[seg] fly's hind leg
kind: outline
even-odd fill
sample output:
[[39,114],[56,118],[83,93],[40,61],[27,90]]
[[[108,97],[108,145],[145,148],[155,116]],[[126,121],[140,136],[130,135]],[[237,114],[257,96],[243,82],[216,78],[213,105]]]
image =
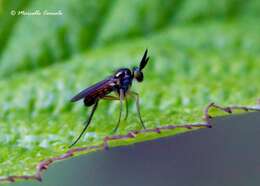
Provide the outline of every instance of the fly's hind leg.
[[93,107],[92,106],[92,110],[88,118],[85,122],[85,124],[84,122],[85,126],[84,128],[78,137],[69,147],[70,148],[77,143],[84,133],[88,127],[91,121],[96,109],[98,105],[99,100],[96,100]]

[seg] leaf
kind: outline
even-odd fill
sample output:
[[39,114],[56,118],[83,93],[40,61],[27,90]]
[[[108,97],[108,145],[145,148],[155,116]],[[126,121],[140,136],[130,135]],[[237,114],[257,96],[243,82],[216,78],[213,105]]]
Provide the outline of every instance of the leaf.
[[[203,110],[211,101],[225,105],[255,105],[260,92],[258,82],[260,62],[260,34],[259,18],[255,14],[257,9],[254,5],[256,1],[250,1],[247,6],[234,6],[238,1],[220,1],[213,13],[207,12],[207,7],[211,7],[210,3],[205,4],[205,8],[200,8],[204,1],[198,1],[200,5],[195,5],[190,1],[165,1],[165,5],[159,1],[128,2],[122,1],[116,1],[112,3],[95,1],[86,3],[80,0],[73,2],[37,0],[25,5],[28,10],[32,11],[36,9],[62,10],[63,16],[58,17],[44,16],[17,16],[14,25],[3,25],[13,32],[6,36],[5,47],[1,49],[0,68],[0,172],[0,176],[17,175],[34,175],[36,165],[42,160],[63,154],[67,151],[69,146],[81,131],[89,110],[85,108],[82,103],[73,104],[68,100],[80,90],[104,78],[120,67],[131,67],[138,64],[145,49],[148,48],[150,60],[144,71],[144,82],[140,84],[135,82],[132,88],[141,94],[141,110],[147,128],[154,128],[166,125],[193,123],[202,121]],[[117,120],[119,106],[117,102],[102,101],[86,134],[76,146],[81,147],[101,144],[105,136],[111,135]],[[128,121],[122,122],[117,134],[125,134],[133,130],[141,129],[136,113],[133,99],[130,103],[130,113]],[[175,134],[185,130],[173,130],[160,134],[152,133],[139,135],[135,138],[111,142],[111,146],[123,145]],[[0,20],[10,19],[7,15],[3,15]],[[214,113],[223,115],[222,112]]]

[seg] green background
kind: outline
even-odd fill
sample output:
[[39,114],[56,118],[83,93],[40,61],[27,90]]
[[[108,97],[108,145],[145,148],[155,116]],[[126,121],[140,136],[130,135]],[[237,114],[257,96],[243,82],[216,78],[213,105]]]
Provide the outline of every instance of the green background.
[[[152,128],[164,125],[175,124],[182,124],[202,121],[203,109],[211,101],[224,105],[254,105],[259,97],[260,37],[260,3],[256,0],[247,1],[231,0],[212,1],[208,0],[162,1],[157,0],[137,1],[90,1],[76,0],[72,1],[50,0],[38,0],[34,1],[24,0],[1,0],[0,5],[0,176],[30,174],[34,173],[36,164],[41,160],[61,154],[68,150],[68,146],[75,139],[82,129],[87,112],[82,103],[72,104],[68,100],[80,90],[104,78],[114,72],[118,67],[131,67],[138,64],[143,52],[147,47],[151,59],[144,71],[146,80],[141,84],[134,83],[133,89],[141,94],[141,111],[147,127]],[[88,131],[77,145],[82,146],[100,144],[104,136],[109,135],[115,126],[117,119],[119,106],[117,102],[102,101]],[[121,124],[117,134],[124,134],[130,130],[140,129],[133,100],[130,106],[130,115],[128,121]],[[28,12],[41,11],[63,12],[60,16],[33,15],[29,16],[17,15],[23,10]],[[158,134],[146,134],[129,141],[118,141],[118,145],[160,137]],[[165,135],[171,135],[179,131],[165,133]],[[12,10],[16,11],[16,15],[11,15]]]

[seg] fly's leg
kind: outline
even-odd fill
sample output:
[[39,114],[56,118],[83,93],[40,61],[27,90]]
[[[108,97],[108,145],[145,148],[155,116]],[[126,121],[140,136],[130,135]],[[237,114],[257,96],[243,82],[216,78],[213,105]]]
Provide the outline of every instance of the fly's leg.
[[105,96],[101,99],[113,101],[114,100],[120,100],[120,98],[115,96]]
[[130,92],[129,93],[129,94],[134,96],[136,100],[136,106],[139,118],[140,121],[143,128],[146,129],[146,128],[142,119],[140,111],[139,95],[138,93],[132,91]]
[[124,90],[122,89],[120,89],[119,94],[120,105],[119,118],[116,126],[114,130],[113,131],[114,134],[117,130],[119,126],[121,119],[122,112],[123,106],[124,94]]
[[128,116],[128,101],[126,96],[125,99],[126,112],[124,120],[127,120]]
[[68,147],[70,148],[77,143],[84,133],[88,127],[90,123],[95,112],[98,105],[99,100],[96,100],[96,101],[93,107],[92,106],[92,110],[88,118],[84,123],[85,123],[85,126],[81,133],[78,137],[74,142],[75,143],[73,143]]
[[[108,100],[112,100],[110,101],[116,100],[120,100],[120,98],[115,96],[105,96],[101,99]],[[124,120],[127,120],[128,116],[128,104],[127,97],[125,97],[125,101],[126,105],[125,103],[126,107],[126,114],[124,118]]]

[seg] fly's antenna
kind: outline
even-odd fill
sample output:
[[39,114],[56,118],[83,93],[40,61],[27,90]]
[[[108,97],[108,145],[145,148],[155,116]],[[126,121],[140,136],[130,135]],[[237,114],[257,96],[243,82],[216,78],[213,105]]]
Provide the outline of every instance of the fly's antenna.
[[147,58],[147,54],[148,50],[146,49],[144,54],[141,60],[139,67],[140,71],[142,71],[142,69],[146,66],[147,62],[148,64],[149,56]]

